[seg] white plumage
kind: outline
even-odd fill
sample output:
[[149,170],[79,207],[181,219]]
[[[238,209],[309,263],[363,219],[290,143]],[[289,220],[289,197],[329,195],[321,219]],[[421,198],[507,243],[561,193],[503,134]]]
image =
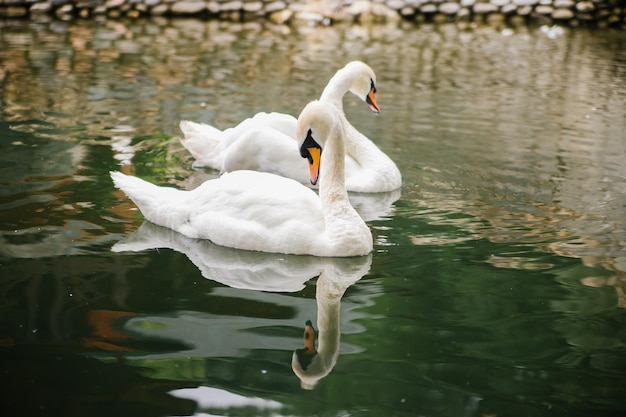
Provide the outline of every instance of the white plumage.
[[117,172],[110,173],[115,185],[130,197],[149,221],[172,229],[189,237],[207,239],[219,245],[257,251],[325,256],[356,256],[369,254],[373,247],[372,237],[368,227],[350,204],[344,184],[344,134],[339,112],[335,109],[316,101],[308,104],[299,116],[296,133],[302,142],[310,135],[321,148],[320,181],[319,197],[314,191],[291,179],[267,173],[244,170],[227,173],[219,178],[207,181],[192,191],[177,190],[170,187],[160,187],[140,179]]
[[[187,121],[181,121],[180,126],[184,136],[180,141],[194,157],[196,166],[205,166],[225,172],[246,169],[268,172],[294,179],[304,184],[308,184],[308,177],[306,173],[306,163],[298,155],[295,137],[296,119],[292,116],[281,113],[267,113],[263,112],[245,120],[236,126],[222,131],[209,125]],[[398,189],[401,185],[401,175],[395,163],[369,139],[350,124],[343,113],[343,96],[349,91],[365,101],[373,112],[380,111],[374,95],[375,91],[376,76],[369,66],[359,61],[352,61],[338,71],[331,79],[322,94],[319,101],[337,109],[345,132],[346,153],[345,172],[347,190],[359,192],[383,192]]]

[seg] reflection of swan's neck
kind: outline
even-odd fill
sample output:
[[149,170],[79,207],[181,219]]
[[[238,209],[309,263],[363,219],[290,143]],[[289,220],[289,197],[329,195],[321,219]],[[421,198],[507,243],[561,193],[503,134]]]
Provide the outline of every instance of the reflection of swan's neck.
[[326,276],[325,270],[320,276],[318,280],[316,290],[317,312],[318,340],[318,344],[317,351],[324,368],[330,370],[336,362],[339,353],[340,337],[339,321],[340,317],[340,304],[341,298],[346,290],[346,286],[335,286]]

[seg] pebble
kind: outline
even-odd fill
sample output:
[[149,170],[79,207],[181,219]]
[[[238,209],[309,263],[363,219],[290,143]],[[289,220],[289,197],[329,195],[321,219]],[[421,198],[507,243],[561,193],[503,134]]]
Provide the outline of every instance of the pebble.
[[552,19],[559,20],[568,20],[574,18],[574,13],[572,10],[565,8],[560,8],[558,9],[554,9],[551,14]]
[[589,1],[581,1],[576,3],[576,10],[582,13],[589,13],[594,11],[595,9],[593,2]]
[[476,14],[482,15],[485,14],[494,13],[498,11],[498,7],[497,6],[490,3],[476,3],[473,7],[472,11]]
[[551,15],[553,10],[554,10],[552,6],[544,5],[540,5],[535,8],[535,13],[542,15]]
[[457,14],[461,6],[459,3],[453,2],[446,2],[439,5],[439,12],[445,14],[449,15],[453,15]]
[[626,27],[626,8],[615,6],[617,0],[333,0],[331,12],[307,11],[306,0],[23,0],[0,0],[0,15],[9,18],[21,18],[31,16],[51,15],[64,20],[80,17],[105,16],[109,18],[136,17],[147,15],[204,15],[228,20],[244,18],[264,17],[277,24],[291,24],[295,16],[311,24],[328,24],[338,21],[379,22],[392,22],[401,19],[422,21],[444,22],[455,16],[457,22],[488,22],[492,20],[506,20],[535,18],[542,22],[548,21],[567,22],[574,27],[582,21],[588,22],[597,21],[599,26],[615,25]]
[[202,1],[180,1],[172,4],[170,10],[174,14],[188,15],[197,14],[205,10],[206,8],[206,3]]

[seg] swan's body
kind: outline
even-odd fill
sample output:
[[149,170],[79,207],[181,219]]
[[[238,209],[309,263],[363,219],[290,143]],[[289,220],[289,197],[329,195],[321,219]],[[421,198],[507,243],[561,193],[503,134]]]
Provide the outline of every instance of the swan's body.
[[[246,169],[268,172],[294,179],[302,183],[308,183],[304,162],[298,157],[295,136],[296,119],[289,115],[280,113],[258,113],[253,117],[245,120],[235,127],[221,131],[209,125],[181,120],[180,127],[184,135],[181,142],[196,159],[195,166],[205,166],[225,172]],[[318,101],[338,109],[345,133],[346,154],[345,161],[346,189],[350,191],[363,192],[381,192],[395,190],[401,186],[401,175],[395,163],[370,140],[350,124],[343,113],[343,97],[349,90],[366,102],[374,112],[380,111],[375,99],[375,75],[369,66],[359,61],[354,61],[349,63],[332,77]]]
[[[315,161],[321,179],[319,196],[312,190],[293,180],[268,173],[243,170],[225,174],[219,178],[207,181],[194,190],[186,191],[157,186],[137,178],[117,172],[110,173],[114,183],[132,199],[149,221],[172,229],[188,237],[207,239],[219,245],[256,251],[324,256],[356,256],[368,254],[373,248],[371,232],[349,202],[344,183],[344,153],[343,128],[336,110],[317,102],[307,104],[299,117],[296,133],[303,143],[302,155]],[[321,154],[312,156],[304,145],[314,143]]]

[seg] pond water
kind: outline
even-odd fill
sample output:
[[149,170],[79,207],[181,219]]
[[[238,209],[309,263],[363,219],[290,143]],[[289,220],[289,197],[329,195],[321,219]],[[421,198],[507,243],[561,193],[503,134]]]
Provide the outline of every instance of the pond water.
[[[4,380],[0,406],[6,415],[87,416],[625,416],[626,412],[626,31],[484,26],[461,30],[452,25],[292,28],[253,23],[155,19],[142,21],[0,22],[0,377]],[[395,161],[404,175],[402,190],[384,195],[351,195],[374,234],[375,250],[369,257],[342,260],[249,253],[189,239],[146,223],[130,201],[113,187],[107,172],[117,169],[159,183],[190,189],[218,173],[192,168],[192,158],[179,143],[178,121],[185,118],[226,128],[259,111],[280,111],[297,115],[306,102],[317,97],[333,73],[351,59],[363,59],[377,72],[379,117],[353,96],[344,100],[347,117]],[[299,377],[291,368],[293,350],[303,347],[303,328],[308,319],[318,331],[320,366]]]

